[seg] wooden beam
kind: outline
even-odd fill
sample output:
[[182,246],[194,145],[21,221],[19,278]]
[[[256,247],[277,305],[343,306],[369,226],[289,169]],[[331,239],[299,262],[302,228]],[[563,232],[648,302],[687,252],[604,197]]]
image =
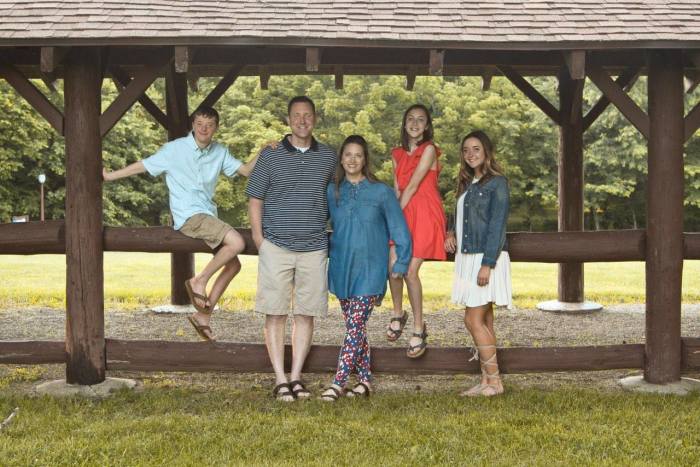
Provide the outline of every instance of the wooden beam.
[[306,72],[318,72],[321,61],[321,50],[317,47],[306,47]]
[[564,56],[570,78],[574,80],[584,80],[586,75],[585,70],[585,66],[586,50],[573,50],[571,51],[564,51]]
[[65,364],[67,360],[66,345],[64,341],[0,341],[0,364],[12,364],[16,365],[37,364]]
[[700,73],[688,70],[685,75],[684,80],[684,89],[687,94],[691,94],[697,87],[700,82]]
[[686,337],[682,338],[681,359],[681,368],[684,370],[700,370],[700,338],[692,338]]
[[69,384],[94,385],[105,380],[105,371],[103,256],[102,191],[102,150],[99,123],[102,76],[99,51],[91,47],[75,47],[67,59],[65,82],[65,99],[66,203],[65,218],[66,265],[66,350],[68,357],[66,368],[66,379]]
[[195,93],[199,91],[198,82],[199,77],[191,75],[187,79],[190,91],[195,92]]
[[259,74],[260,86],[262,90],[268,90],[269,81],[270,77],[270,74],[266,67],[260,66],[259,69],[260,69]]
[[63,135],[64,129],[64,117],[60,110],[55,107],[40,91],[13,66],[0,61],[0,77],[4,78],[15,90],[19,94],[52,126],[59,135]]
[[684,259],[700,259],[700,233],[684,233]]
[[493,76],[493,69],[491,68],[487,68],[482,74],[482,86],[481,88],[482,92],[486,92],[486,91],[490,90],[492,80]]
[[156,79],[163,74],[164,68],[168,65],[169,61],[162,63],[158,63],[145,67],[135,74],[134,78],[110,105],[100,117],[99,121],[100,127],[100,133],[103,138],[133,105],[145,92]]
[[70,49],[66,47],[40,47],[40,72],[50,74],[55,73],[57,67],[63,60]]
[[511,67],[502,65],[497,67],[505,77],[522,92],[555,123],[559,124],[560,117],[557,109],[543,96],[526,80]]
[[444,67],[444,62],[445,50],[441,50],[431,49],[429,57],[429,74],[432,76],[442,76]]
[[213,107],[220,98],[237,79],[243,67],[243,64],[236,64],[230,68],[228,72],[224,75],[217,85],[200,104],[200,106],[206,106]]
[[174,48],[175,72],[180,73],[188,73],[191,59],[191,54],[190,47],[186,46],[175,46]]
[[343,89],[344,83],[344,71],[342,66],[336,66],[335,69],[335,89],[338,90]]
[[[604,93],[596,103],[583,118],[583,128],[584,132],[588,129],[607,108],[611,103]],[[635,67],[628,68],[616,78],[615,83],[626,92],[630,90],[638,78],[640,69]]]
[[649,139],[649,118],[645,112],[637,106],[637,105],[624,91],[620,86],[616,84],[604,70],[596,66],[592,65],[588,67],[588,75],[591,80],[628,120],[645,138]]
[[684,141],[687,142],[695,133],[700,127],[700,103],[697,103],[684,119]]
[[[138,97],[138,101],[144,108],[164,129],[168,129],[168,119],[165,113],[152,101],[145,92]],[[130,83],[132,81],[128,74],[122,69],[116,66],[110,66],[109,69],[110,73],[121,90],[125,89]]]
[[645,349],[646,359],[644,377],[648,383],[663,384],[680,380],[681,350],[681,304],[683,256],[683,196],[684,192],[683,147],[684,140],[683,115],[684,110],[681,51],[653,50],[649,52],[648,102],[649,112],[647,202],[646,279],[646,330]]
[[409,67],[409,68],[406,74],[406,89],[411,92],[414,88],[417,73],[414,67]]

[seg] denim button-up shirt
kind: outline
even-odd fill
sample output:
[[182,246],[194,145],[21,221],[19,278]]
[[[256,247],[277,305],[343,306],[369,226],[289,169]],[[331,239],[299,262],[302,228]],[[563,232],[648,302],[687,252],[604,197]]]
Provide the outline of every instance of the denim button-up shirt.
[[394,191],[383,183],[377,182],[370,182],[365,179],[357,184],[353,184],[344,179],[340,186],[338,199],[336,199],[334,182],[327,186],[327,196],[331,222],[333,231],[330,238],[328,272],[329,290],[340,299],[356,296],[385,295],[388,275],[389,245],[390,239],[394,241],[398,260],[393,266],[392,272],[406,275],[411,257],[411,240],[407,225]]
[[482,265],[494,267],[501,251],[507,250],[506,237],[506,228],[509,206],[509,192],[507,180],[502,176],[495,176],[483,183],[471,183],[467,188],[464,198],[462,236],[460,243],[460,253],[483,253]]

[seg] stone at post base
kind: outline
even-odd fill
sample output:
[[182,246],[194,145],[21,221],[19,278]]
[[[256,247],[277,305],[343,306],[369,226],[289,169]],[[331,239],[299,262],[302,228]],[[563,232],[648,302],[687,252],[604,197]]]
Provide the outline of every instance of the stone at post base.
[[685,396],[694,391],[700,391],[700,380],[684,377],[682,377],[679,381],[665,384],[655,384],[645,381],[643,375],[639,375],[622,378],[618,381],[622,388],[626,390],[638,392],[662,394],[669,394]]
[[579,302],[562,302],[558,300],[551,300],[549,301],[541,302],[537,304],[537,308],[542,311],[553,312],[580,313],[585,313],[603,310],[603,306],[597,303],[589,301]]
[[[192,304],[184,305],[175,305],[170,304],[166,305],[155,306],[147,309],[156,314],[186,314],[190,315],[196,313],[197,311]],[[216,305],[213,311],[219,311],[219,305]]]
[[106,398],[123,389],[135,390],[139,387],[140,383],[135,380],[129,379],[108,377],[101,383],[94,385],[80,385],[68,384],[65,379],[49,381],[38,385],[34,389],[35,393],[39,395],[47,395],[55,397],[72,397],[77,396],[91,398]]

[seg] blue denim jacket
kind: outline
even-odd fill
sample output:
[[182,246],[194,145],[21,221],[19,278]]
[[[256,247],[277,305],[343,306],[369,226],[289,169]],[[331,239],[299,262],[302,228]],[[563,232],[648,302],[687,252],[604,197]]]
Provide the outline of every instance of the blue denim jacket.
[[385,295],[388,275],[389,239],[393,240],[396,247],[397,259],[392,272],[403,274],[407,273],[412,251],[411,239],[403,213],[393,190],[383,183],[364,180],[355,185],[345,180],[340,185],[339,196],[336,201],[334,182],[327,186],[327,198],[333,232],[330,238],[328,272],[329,290],[340,299],[366,295]]
[[461,253],[483,253],[482,265],[494,267],[501,251],[507,250],[506,235],[506,228],[509,206],[509,190],[506,178],[502,176],[495,176],[483,183],[473,183],[467,188],[464,201],[462,236],[461,243]]

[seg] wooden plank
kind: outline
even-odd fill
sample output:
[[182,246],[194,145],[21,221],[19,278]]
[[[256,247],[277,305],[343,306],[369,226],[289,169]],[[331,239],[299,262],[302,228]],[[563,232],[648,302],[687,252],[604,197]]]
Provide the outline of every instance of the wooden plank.
[[[583,132],[582,124],[581,105],[583,94],[583,80],[573,79],[569,75],[571,71],[563,70],[559,73],[560,131],[558,158],[558,231],[583,231],[584,215]],[[558,272],[558,300],[562,302],[579,303],[584,302],[584,277],[583,264],[579,262],[559,263]]]
[[174,46],[174,67],[176,73],[188,73],[190,64],[191,56],[190,47],[186,46]]
[[685,71],[684,84],[684,89],[687,94],[691,94],[697,87],[700,82],[700,73],[689,70]]
[[572,80],[581,80],[585,79],[585,68],[586,50],[572,50],[563,52],[569,75]]
[[497,67],[505,77],[522,92],[555,123],[559,124],[559,111],[512,67],[502,65]]
[[493,69],[491,68],[487,68],[482,74],[482,86],[481,88],[482,92],[486,92],[486,91],[490,90],[492,80],[493,76]]
[[[138,97],[138,101],[144,108],[163,128],[168,129],[168,119],[165,113],[152,101],[145,92]],[[122,89],[126,88],[130,83],[132,81],[128,74],[122,69],[116,66],[110,66],[109,70],[112,76]]]
[[169,60],[166,63],[160,62],[152,65],[141,70],[135,75],[133,79],[111,104],[99,118],[100,134],[103,138],[131,107],[145,92],[150,86],[162,73]]
[[305,63],[307,72],[318,72],[321,59],[321,50],[317,47],[306,47],[306,59]]
[[588,66],[588,75],[591,80],[618,109],[627,119],[645,138],[649,139],[649,132],[650,120],[646,113],[641,109],[637,105],[623,90],[623,89],[612,80],[605,71],[596,66]]
[[261,66],[260,69],[259,74],[260,86],[262,90],[268,90],[269,86],[270,73],[268,72],[266,68]]
[[338,90],[343,89],[344,83],[344,71],[342,66],[336,66],[334,76],[335,74],[335,89]]
[[228,72],[224,75],[217,85],[201,103],[200,106],[206,106],[213,107],[218,100],[235,81],[240,74],[241,69],[243,68],[243,64],[236,64],[230,68]]
[[199,91],[198,82],[198,76],[188,76],[188,78],[187,79],[190,91],[195,92],[195,93]]
[[695,232],[693,233],[684,233],[684,259],[700,259],[700,233]]
[[52,126],[59,135],[63,135],[64,129],[64,117],[60,110],[55,107],[40,91],[13,66],[0,61],[0,77],[4,78],[15,90],[19,94]]
[[416,77],[416,73],[414,69],[410,68],[406,75],[406,89],[409,91],[413,91],[415,83]]
[[684,177],[683,164],[683,114],[684,108],[681,57],[681,51],[650,51],[648,88],[649,114],[647,206],[646,277],[646,360],[643,378],[650,383],[663,384],[680,380],[681,350],[681,305],[683,253],[683,181]]
[[65,342],[61,341],[0,341],[0,364],[17,364],[21,365],[38,364],[65,364],[67,359],[66,348]]
[[[593,107],[589,111],[585,116],[583,120],[583,128],[584,132],[588,129],[607,108],[611,103],[609,99],[603,94]],[[636,67],[632,67],[625,70],[616,78],[615,83],[626,92],[632,87],[638,78],[640,69]]]
[[70,49],[66,47],[40,47],[40,72],[49,74],[53,74],[56,70],[57,66],[61,63]]
[[[214,342],[131,341],[107,339],[107,364],[109,370],[154,371],[220,371],[243,372],[272,372],[265,344]],[[643,368],[644,348],[642,344],[623,344],[602,346],[534,348],[506,348],[497,350],[501,373],[515,373],[561,371],[587,371],[632,368]],[[476,373],[480,372],[477,361],[469,361],[472,352],[467,348],[448,348],[432,347],[425,357],[415,360],[405,358],[405,349],[372,347],[372,367],[374,372],[426,374],[457,373]],[[330,373],[336,369],[339,346],[313,345],[302,371],[316,373]],[[290,364],[291,348],[288,344],[286,348],[286,367]]]
[[681,366],[684,371],[692,370],[700,370],[700,338],[690,338],[686,337],[682,338],[681,357]]
[[105,380],[105,366],[103,269],[102,178],[102,151],[99,123],[102,76],[99,52],[96,48],[73,48],[68,59],[64,86],[66,118],[65,133],[66,161],[66,207],[65,216],[66,260],[66,349],[68,356],[66,368],[66,379],[69,384],[93,385]]
[[444,63],[445,51],[441,50],[431,49],[429,57],[429,74],[432,76],[442,76],[444,67]]
[[687,142],[695,133],[700,127],[700,102],[693,107],[684,120],[684,142]]

